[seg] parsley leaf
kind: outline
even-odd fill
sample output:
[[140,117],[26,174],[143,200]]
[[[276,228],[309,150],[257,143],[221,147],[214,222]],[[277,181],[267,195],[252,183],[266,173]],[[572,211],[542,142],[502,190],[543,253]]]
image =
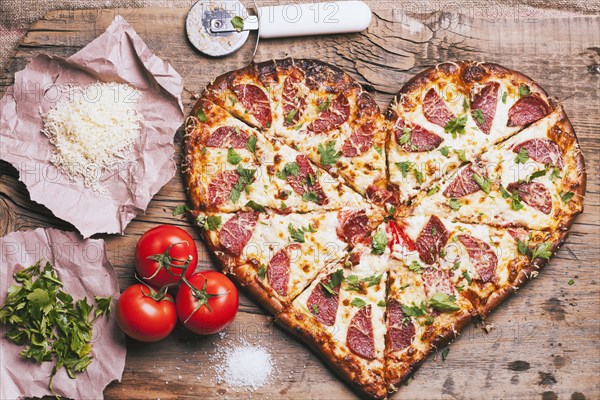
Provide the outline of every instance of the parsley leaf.
[[436,193],[439,192],[440,188],[439,186],[433,186],[426,194],[427,196],[431,196]]
[[541,169],[543,170],[536,171],[531,174],[525,178],[525,182],[530,182],[535,179],[546,175],[546,169]]
[[463,114],[463,116],[453,119],[447,122],[447,123],[444,127],[445,133],[451,133],[452,137],[456,140],[457,134],[466,134],[465,129],[467,121],[467,116]]
[[293,175],[291,176],[298,177],[300,169],[298,164],[295,162],[290,162],[286,164],[285,164],[283,168],[278,172],[276,176],[282,180],[286,180],[288,176]]
[[381,300],[376,304],[380,307],[386,307],[387,305],[387,304],[385,300]]
[[381,281],[383,274],[378,274],[380,275],[374,274],[373,275],[363,278],[361,281],[366,283],[368,288],[369,287],[370,287],[378,285]]
[[381,155],[383,156],[383,150],[380,146],[376,145],[373,146],[376,151]]
[[190,210],[189,206],[186,204],[180,204],[174,208],[172,212],[172,216],[176,216],[184,214]]
[[228,149],[227,160],[228,162],[233,165],[236,165],[240,163],[242,159],[240,155],[236,152],[234,148],[230,148]]
[[250,136],[248,139],[248,140],[245,145],[246,149],[253,153],[257,152],[256,151],[257,136]]
[[412,168],[412,163],[410,162],[397,162],[396,165],[400,170],[402,174],[403,177],[406,178],[408,173]]
[[467,270],[464,270],[462,273],[462,275],[465,279],[470,286],[472,283],[472,277],[471,279],[470,275]]
[[245,205],[245,207],[248,207],[255,211],[260,212],[264,212],[266,211],[265,207],[259,204],[252,200],[249,200]]
[[371,247],[372,248],[371,253],[379,255],[384,254],[388,241],[387,235],[383,229],[379,229],[373,236],[372,240]]
[[206,115],[202,109],[203,108],[200,108],[197,113],[196,115],[198,119],[200,122],[204,122],[208,121],[208,119]]
[[422,301],[420,305],[415,305],[414,301],[410,306],[402,304],[401,307],[404,314],[408,317],[418,317],[425,316],[427,313],[427,305],[425,301]]
[[485,124],[485,118],[483,113],[481,109],[477,109],[473,111],[473,118],[481,125]]
[[460,310],[460,307],[456,303],[456,296],[450,296],[445,293],[439,292],[436,293],[430,298],[429,303],[432,307],[441,312],[452,312]]
[[243,30],[244,28],[244,20],[239,16],[234,16],[230,21],[232,26],[239,32]]
[[298,229],[294,228],[294,226],[290,223],[288,226],[288,232],[290,233],[290,237],[294,242],[303,243],[305,242],[304,233],[303,229],[302,228]]
[[405,145],[410,144],[411,136],[411,132],[409,128],[403,128],[403,133],[400,137],[399,140],[399,144],[401,145]]
[[210,215],[210,216],[198,218],[197,222],[198,226],[204,229],[205,230],[215,231],[219,229],[221,225],[222,221],[221,216],[217,215]]
[[449,148],[448,146],[444,146],[439,149],[440,152],[443,156],[448,157],[449,155]]
[[461,162],[465,162],[467,161],[464,148],[459,150],[454,150],[455,154],[457,154],[458,157]]
[[237,203],[240,197],[242,191],[247,191],[249,186],[254,179],[254,176],[257,170],[247,169],[243,168],[241,165],[237,165],[236,172],[238,173],[239,177],[230,194],[230,199],[233,203]]
[[532,260],[538,258],[549,259],[552,255],[552,244],[549,242],[544,242],[536,247],[532,252],[531,255]]
[[422,265],[417,261],[415,260],[413,260],[408,267],[409,269],[410,270],[416,273],[421,274],[423,271]]
[[336,140],[326,142],[325,148],[322,144],[318,144],[318,151],[320,155],[320,163],[323,165],[330,165],[334,164],[338,161],[341,156],[341,152],[335,150]]
[[319,199],[318,200],[318,196],[315,192],[311,191],[309,192],[307,192],[303,193],[302,198],[304,201],[318,203]]
[[522,241],[518,239],[517,240],[517,248],[519,253],[523,255],[527,255],[529,251],[529,247],[527,242],[526,241]]
[[487,177],[485,178],[476,173],[473,173],[473,179],[480,187],[485,193],[489,194],[491,189],[492,183]]
[[449,204],[450,208],[456,211],[458,211],[461,207],[462,206],[459,200],[454,198],[452,198],[449,200]]
[[574,193],[569,191],[570,192],[562,193],[561,191],[561,199],[563,202],[564,203],[569,203],[572,199],[574,195]]
[[311,308],[314,315],[318,315],[319,313],[318,305],[316,304],[312,304]]
[[321,102],[318,107],[318,111],[321,112],[322,112],[329,108],[331,102],[331,98],[329,96],[326,100]]
[[335,290],[334,289],[341,284],[344,279],[343,270],[341,269],[337,269],[331,276],[331,277],[330,281],[326,284],[322,282],[320,282],[321,287],[322,287],[327,295],[332,296],[336,294]]
[[298,112],[298,109],[292,109],[286,114],[285,119],[285,123],[288,125],[292,124],[293,121]]
[[363,299],[356,297],[349,303],[353,306],[360,308],[364,307],[367,304]]
[[413,173],[418,183],[421,184],[424,182],[424,178],[423,175],[418,169],[414,168],[413,169]]
[[506,92],[504,92],[502,96],[502,103],[505,104],[506,104],[507,98],[508,93]]
[[265,264],[261,264],[258,270],[258,274],[261,279],[264,279],[266,275],[267,271],[267,267]]
[[555,167],[554,167],[551,172],[550,179],[553,183],[554,182],[558,179],[561,179],[562,177],[560,174],[560,169]]
[[527,149],[523,147],[522,147],[515,158],[515,163],[519,164],[524,164],[528,161],[529,157],[529,154]]
[[450,349],[449,347],[448,347],[444,349],[441,354],[442,360],[445,361],[449,353]]
[[521,84],[521,86],[519,88],[519,96],[522,97],[529,95],[531,92],[529,86],[526,84]]

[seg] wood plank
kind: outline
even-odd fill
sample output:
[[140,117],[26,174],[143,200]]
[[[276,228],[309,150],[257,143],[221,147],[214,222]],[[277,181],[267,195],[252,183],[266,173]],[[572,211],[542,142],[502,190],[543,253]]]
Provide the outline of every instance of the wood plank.
[[[385,108],[401,85],[418,71],[442,61],[464,58],[494,61],[526,73],[563,102],[577,132],[588,166],[588,182],[585,212],[577,218],[567,243],[539,276],[492,314],[487,323],[494,326],[489,334],[473,324],[452,344],[448,359],[430,358],[395,398],[425,399],[436,398],[597,398],[600,391],[600,319],[598,313],[600,293],[600,128],[598,85],[600,66],[600,17],[527,7],[471,8],[459,15],[455,11],[399,2],[392,11],[387,3],[370,1],[376,14],[368,31],[359,34],[263,41],[256,56],[257,61],[291,56],[317,58],[340,66],[371,89],[380,105]],[[238,396],[248,397],[250,393],[215,383],[210,358],[217,345],[235,344],[239,338],[270,348],[278,368],[272,383],[252,393],[252,397],[353,398],[353,394],[304,346],[269,323],[271,318],[249,298],[242,294],[240,312],[224,338],[195,336],[181,328],[163,342],[149,345],[129,341],[127,363],[122,384],[112,384],[105,392],[107,398],[168,398]],[[118,12],[130,22],[152,50],[176,68],[185,79],[184,105],[189,111],[196,95],[215,76],[247,64],[251,48],[249,44],[233,56],[218,61],[206,59],[191,49],[184,36],[185,9],[126,9],[114,10],[53,11],[32,26],[6,71],[0,78],[0,94],[12,81],[12,77],[33,55],[43,52],[67,57],[101,34]],[[200,240],[196,232],[185,219],[170,216],[173,208],[186,200],[179,174],[154,197],[145,215],[139,216],[129,225],[124,236],[104,236],[122,288],[132,283],[134,248],[140,234],[159,223],[177,224]],[[31,201],[14,168],[0,161],[0,235],[19,229],[32,229],[41,225],[73,229],[53,216],[48,210]],[[215,266],[203,244],[198,245],[202,269]]]

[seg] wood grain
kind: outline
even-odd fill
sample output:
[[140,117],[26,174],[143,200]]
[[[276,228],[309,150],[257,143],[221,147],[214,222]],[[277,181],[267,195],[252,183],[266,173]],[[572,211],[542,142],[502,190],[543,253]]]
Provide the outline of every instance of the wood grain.
[[[488,334],[480,326],[470,325],[452,345],[446,361],[436,356],[428,360],[395,398],[418,399],[458,398],[518,398],[567,399],[600,398],[600,177],[600,119],[599,110],[600,42],[600,17],[531,7],[479,6],[473,2],[460,13],[442,9],[429,9],[417,3],[370,2],[375,13],[369,30],[360,34],[264,41],[259,48],[256,61],[294,56],[316,58],[341,66],[372,90],[381,107],[386,107],[393,95],[410,76],[441,61],[466,58],[497,62],[533,77],[551,94],[561,100],[576,129],[588,167],[588,182],[584,213],[577,218],[566,244],[538,277],[506,302],[486,322],[493,327]],[[242,294],[239,314],[225,336],[198,337],[180,328],[165,341],[155,344],[128,343],[128,357],[123,382],[110,385],[104,393],[109,399],[253,397],[342,399],[355,397],[309,350],[270,323],[270,317],[252,301]],[[23,68],[31,57],[39,53],[69,56],[102,33],[118,12],[127,19],[156,54],[173,65],[185,79],[184,105],[189,111],[198,92],[215,76],[248,63],[251,51],[249,42],[241,51],[225,59],[213,60],[200,56],[186,42],[184,28],[186,9],[126,9],[114,10],[53,11],[32,26],[7,69],[0,75],[0,93],[4,93],[15,72]],[[179,174],[154,197],[146,213],[132,221],[123,236],[105,236],[111,261],[117,270],[122,289],[132,283],[133,253],[137,239],[146,230],[162,222],[181,226],[199,240],[197,233],[184,219],[170,216],[173,208],[186,200]],[[271,351],[278,370],[270,383],[251,394],[216,382],[211,359],[216,346],[234,345],[240,340],[261,344]],[[74,229],[56,218],[47,209],[31,201],[14,168],[0,161],[0,234],[43,226]],[[202,243],[199,248],[202,270],[214,265]]]

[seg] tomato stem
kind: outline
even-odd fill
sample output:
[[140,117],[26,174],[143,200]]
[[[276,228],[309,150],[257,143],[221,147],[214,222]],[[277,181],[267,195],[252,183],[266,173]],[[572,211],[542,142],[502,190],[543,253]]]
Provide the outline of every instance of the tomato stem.
[[[178,242],[170,244],[167,248],[163,253],[147,256],[147,259],[155,260],[158,264],[158,267],[150,277],[141,277],[146,280],[150,280],[157,276],[160,270],[164,269],[170,274],[174,276],[183,276],[192,260],[192,256],[190,254],[187,260],[183,260],[172,257],[170,253],[171,248],[175,245],[186,243],[188,242]],[[178,268],[182,270],[180,275],[171,269],[174,268]],[[174,262],[183,263],[183,265],[175,265]]]
[[136,280],[137,280],[151,292],[149,294],[142,292],[144,296],[151,298],[156,301],[159,302],[165,299],[168,301],[173,302],[172,298],[167,297],[168,288],[176,284],[164,285],[158,292],[153,288],[139,278],[138,274],[134,274]]
[[224,296],[229,294],[230,292],[228,291],[224,293],[214,294],[207,293],[207,285],[208,279],[204,276],[204,281],[202,289],[198,289],[191,283],[182,275],[181,281],[189,287],[191,291],[193,296],[198,302],[197,306],[195,308],[186,319],[184,322],[184,324],[188,322],[191,317],[203,306],[205,305],[210,312],[213,312],[209,304],[209,300],[212,298]]

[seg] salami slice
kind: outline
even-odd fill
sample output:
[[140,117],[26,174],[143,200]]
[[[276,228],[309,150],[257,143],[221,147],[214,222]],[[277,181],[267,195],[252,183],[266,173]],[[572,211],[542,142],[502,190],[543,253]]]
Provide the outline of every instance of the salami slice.
[[313,290],[307,301],[308,310],[315,316],[315,319],[327,326],[333,326],[335,322],[339,303],[339,295],[340,285],[333,287],[334,295],[327,294],[320,284],[328,284],[330,281],[333,274],[329,274],[328,276],[322,279],[320,283]]
[[398,205],[398,202],[393,192],[385,188],[379,187],[375,185],[369,185],[365,191],[365,195],[368,200],[377,205],[384,206],[385,204]]
[[375,348],[372,321],[371,305],[367,305],[359,309],[358,311],[352,319],[348,328],[346,341],[349,349],[355,354],[363,358],[370,360],[375,359]]
[[244,148],[250,136],[245,132],[237,128],[229,126],[222,126],[213,131],[206,141],[206,147],[225,148]]
[[355,245],[367,238],[372,230],[370,226],[368,217],[365,210],[354,210],[350,211],[340,211],[338,214],[340,223],[336,230],[338,237],[342,240],[351,245]]
[[307,131],[311,133],[325,133],[341,126],[348,118],[350,114],[350,107],[348,99],[342,92],[329,104],[329,106],[320,113],[318,118],[307,127]]
[[552,199],[549,191],[542,183],[536,182],[515,182],[508,185],[506,189],[512,193],[517,192],[520,199],[530,206],[537,209],[545,214],[550,214],[552,210]]
[[456,118],[446,105],[435,90],[436,89],[431,88],[424,97],[423,102],[423,112],[427,120],[439,126],[443,127],[452,119]]
[[[405,151],[410,152],[422,152],[434,150],[443,142],[443,138],[417,124],[413,124],[408,127],[401,118],[396,124],[395,134],[396,140]],[[409,129],[409,140],[404,139],[405,129]]]
[[481,189],[479,185],[474,181],[473,176],[474,172],[472,166],[473,165],[469,165],[463,169],[446,188],[443,193],[445,197],[452,198],[459,198],[476,192]]
[[[488,82],[481,90],[474,95],[471,101],[471,113],[476,124],[485,134],[489,134],[496,111],[498,99],[499,83],[495,82]],[[483,117],[483,123],[481,120]]]
[[460,235],[458,238],[467,251],[470,260],[479,276],[478,280],[484,283],[491,282],[494,278],[498,260],[497,256],[490,245],[481,240],[470,235]]
[[240,255],[251,237],[257,223],[259,214],[256,212],[238,212],[224,224],[219,233],[220,244],[227,253],[236,256]]
[[374,98],[369,94],[363,91],[358,97],[356,102],[357,106],[357,114],[358,118],[363,118],[370,117],[374,115],[379,112],[379,108]]
[[241,84],[233,86],[234,92],[241,103],[263,128],[270,128],[272,121],[272,115],[269,98],[265,92],[255,85],[249,84]]
[[282,99],[284,120],[284,126],[293,126],[297,124],[305,110],[306,104],[306,95],[301,94],[298,88],[298,84],[304,80],[304,74],[300,69],[294,68],[284,82],[283,87]]
[[444,293],[448,295],[454,295],[454,286],[452,282],[451,278],[448,272],[444,270],[431,268],[425,268],[422,273],[422,277],[424,284],[424,288],[427,296],[430,297],[437,293]]
[[542,118],[550,113],[551,109],[549,105],[542,99],[540,95],[536,93],[532,93],[519,99],[510,109],[508,113],[508,119],[507,126],[511,127],[528,125]]
[[271,259],[267,271],[267,278],[270,285],[276,292],[282,296],[286,296],[288,291],[290,264],[290,262],[295,252],[300,251],[301,245],[297,243],[287,245],[276,253]]
[[411,345],[412,342],[415,336],[416,330],[413,323],[403,312],[400,302],[394,299],[389,299],[386,309],[388,322],[387,341],[387,347],[393,352],[399,351]]
[[346,157],[354,157],[364,153],[373,147],[374,127],[373,122],[368,122],[356,129],[345,141],[342,146],[342,154]]
[[300,195],[310,194],[316,201],[317,204],[322,205],[327,204],[328,199],[324,191],[317,178],[317,176],[310,163],[307,157],[303,155],[298,155],[296,158],[296,162],[299,167],[299,171],[297,176],[291,175],[293,174],[288,175],[286,179],[294,191]]
[[448,232],[443,223],[437,216],[433,215],[429,220],[419,235],[415,243],[416,249],[423,261],[428,264],[433,264],[437,259],[441,250],[445,245],[449,237]]
[[226,202],[229,201],[229,197],[234,187],[238,180],[239,176],[237,172],[232,170],[227,170],[219,173],[209,182],[207,193],[207,199],[210,205],[217,206]]
[[551,165],[559,168],[563,168],[564,162],[560,149],[556,143],[548,139],[535,138],[533,139],[527,140],[513,147],[513,152],[518,153],[523,147],[527,150],[529,157],[536,161],[545,165]]

